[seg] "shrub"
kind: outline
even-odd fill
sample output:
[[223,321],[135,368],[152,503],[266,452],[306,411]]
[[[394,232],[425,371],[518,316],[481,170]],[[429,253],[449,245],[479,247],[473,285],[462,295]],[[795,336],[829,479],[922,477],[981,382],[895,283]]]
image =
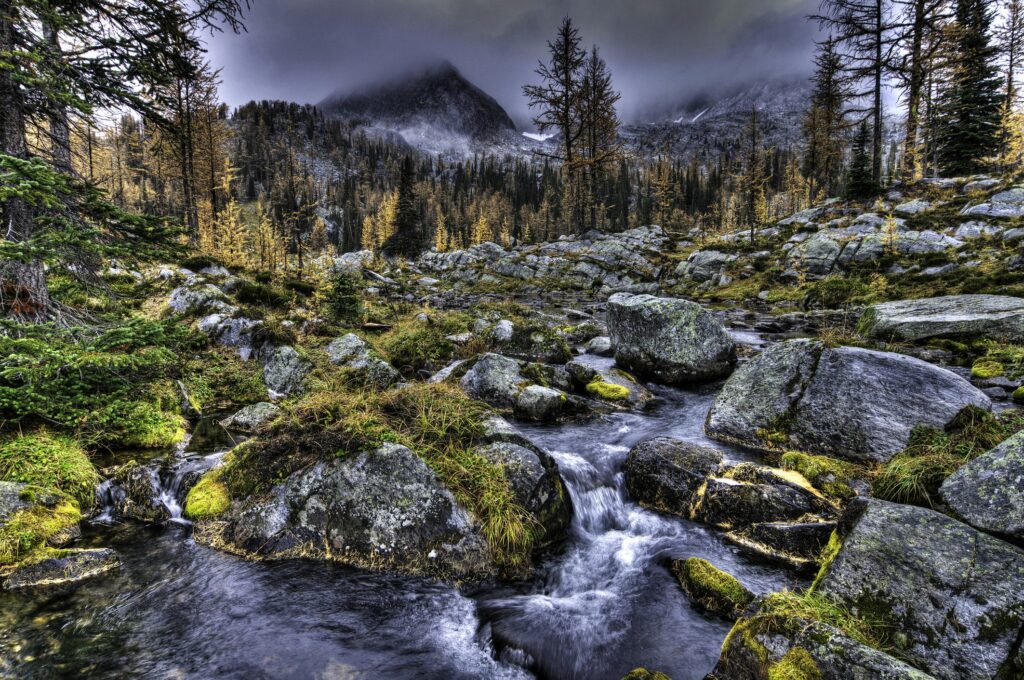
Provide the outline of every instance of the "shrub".
[[316,289],[315,285],[311,283],[297,279],[292,278],[285,281],[283,286],[287,289],[305,297],[309,297],[315,293]]
[[238,288],[235,294],[238,301],[243,304],[261,305],[268,307],[281,307],[287,305],[289,301],[289,297],[285,292],[270,285],[259,283],[242,282]]
[[333,318],[339,322],[348,325],[355,325],[362,319],[362,303],[360,291],[353,277],[340,272],[333,275],[331,279],[327,295],[327,305]]
[[858,279],[835,275],[831,275],[814,283],[806,295],[804,303],[806,307],[818,307],[828,309],[836,309],[850,304],[856,301],[861,301],[871,293],[868,285]]
[[198,272],[208,267],[223,266],[222,262],[215,258],[207,255],[195,255],[186,259],[181,262],[181,266],[194,272]]
[[43,429],[34,433],[0,441],[0,480],[26,483],[45,490],[59,491],[76,500],[83,506],[92,506],[96,486],[99,482],[99,477],[92,464],[77,442],[67,436],[55,435]]
[[456,348],[447,338],[443,331],[434,325],[418,321],[413,322],[399,325],[390,331],[376,343],[380,351],[389,362],[396,367],[407,377],[414,377],[420,369],[435,368],[438,364],[450,361]]
[[113,402],[106,408],[91,414],[86,422],[86,426],[97,432],[89,437],[98,444],[110,448],[130,448],[153,449],[168,448],[183,441],[186,435],[186,421],[180,414],[163,411],[158,405],[143,401],[124,401],[118,400]]

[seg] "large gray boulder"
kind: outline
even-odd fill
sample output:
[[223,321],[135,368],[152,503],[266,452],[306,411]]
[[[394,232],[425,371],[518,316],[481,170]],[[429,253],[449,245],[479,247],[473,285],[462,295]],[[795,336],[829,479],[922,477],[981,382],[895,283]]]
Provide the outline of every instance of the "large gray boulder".
[[556,420],[566,413],[568,405],[568,397],[566,393],[560,390],[539,385],[528,385],[515,398],[514,411],[517,417],[523,420],[539,422],[546,422]]
[[737,360],[734,342],[718,320],[698,304],[684,300],[620,293],[611,297],[608,302],[608,326],[616,362],[625,369],[670,384],[684,384],[717,378],[728,374]]
[[626,487],[631,497],[643,506],[671,514],[688,517],[693,502],[698,491],[710,476],[717,474],[723,467],[723,454],[717,450],[699,446],[677,439],[659,437],[642,441],[633,447],[624,465]]
[[800,271],[813,278],[820,278],[832,273],[843,250],[843,246],[835,240],[823,234],[816,234],[792,248],[787,255],[786,264],[789,269]]
[[221,425],[228,429],[249,434],[253,433],[263,425],[276,418],[282,411],[281,407],[269,402],[261,402],[243,407],[232,415],[220,421]]
[[172,291],[168,303],[169,308],[179,314],[218,313],[230,313],[233,309],[228,303],[225,294],[218,288],[211,284],[188,284],[180,287]]
[[230,517],[223,537],[238,549],[266,556],[328,556],[354,565],[412,573],[427,573],[446,578],[473,578],[491,575],[494,561],[473,517],[464,509],[422,459],[406,447],[386,445],[376,450],[317,464],[288,478],[264,497],[250,502]]
[[380,389],[388,389],[401,381],[401,373],[389,363],[377,355],[367,343],[356,335],[350,333],[334,340],[324,348],[332,364],[340,365],[351,371],[366,385]]
[[685,278],[698,282],[704,282],[709,281],[724,270],[729,264],[737,259],[735,255],[711,250],[695,251],[687,258],[686,262],[681,264],[677,267],[676,274]]
[[913,342],[934,338],[952,338],[969,339],[981,337],[1004,338],[1013,341],[1024,341],[1024,299],[1006,296],[971,294],[891,302],[874,305],[865,311],[859,323],[859,330],[868,337],[889,341],[894,340]]
[[1008,537],[1024,543],[1024,431],[1007,440],[992,450],[963,466],[943,483],[940,489],[940,495],[956,515],[975,528]]
[[706,432],[716,438],[755,448],[788,448],[852,460],[885,462],[905,448],[915,426],[946,427],[967,407],[992,408],[989,398],[958,375],[909,356],[850,347],[828,348],[821,343],[798,340],[776,344],[734,372],[713,404],[706,421]]
[[500,408],[510,408],[514,406],[522,385],[525,381],[520,371],[520,363],[513,359],[489,352],[480,357],[473,366],[462,378],[461,385],[468,395],[476,399]]
[[1015,218],[1024,216],[1024,187],[1017,186],[996,194],[991,197],[989,201],[967,208],[963,211],[964,215]]
[[1013,667],[1024,628],[1024,552],[933,510],[859,498],[852,503],[840,526],[841,547],[815,591],[886,627],[900,657],[937,678],[944,680],[983,680],[1018,677],[1022,669]]
[[306,377],[312,369],[312,364],[302,356],[292,346],[280,346],[278,347],[266,347],[262,353],[264,368],[263,372],[264,382],[271,397],[276,399],[284,397],[303,391]]

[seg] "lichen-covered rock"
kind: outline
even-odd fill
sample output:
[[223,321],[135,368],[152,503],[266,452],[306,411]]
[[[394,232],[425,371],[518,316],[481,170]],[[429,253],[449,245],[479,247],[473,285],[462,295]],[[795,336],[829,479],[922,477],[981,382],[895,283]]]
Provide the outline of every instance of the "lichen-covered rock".
[[1024,541],[1024,431],[1012,437],[990,451],[963,466],[943,483],[940,489],[940,496],[956,515],[975,528],[1007,537],[1017,541]]
[[695,445],[681,440],[661,437],[642,441],[633,447],[624,465],[626,486],[631,498],[646,507],[688,518],[691,505],[697,492],[707,479],[722,470],[723,456],[720,451]]
[[655,400],[655,396],[648,389],[629,374],[616,368],[592,365],[581,358],[567,363],[565,368],[572,380],[574,389],[592,399],[619,406],[627,406],[634,409],[644,409]]
[[197,323],[198,330],[206,335],[218,344],[236,349],[240,357],[244,360],[248,360],[253,354],[256,344],[256,334],[264,325],[263,321],[250,319],[242,317],[234,317],[224,313],[215,313],[201,318]]
[[817,586],[817,592],[839,602],[863,617],[883,622],[892,633],[900,657],[942,680],[987,680],[1014,676],[1022,670],[1011,668],[1024,630],[1024,552],[933,510],[859,498],[852,502],[840,525],[841,547]]
[[797,570],[807,570],[817,566],[818,559],[836,527],[836,523],[832,521],[815,521],[813,522],[776,522],[758,523],[727,533],[725,538],[745,552],[759,558],[783,564]]
[[703,494],[694,512],[695,519],[720,529],[731,529],[755,524],[797,520],[822,511],[825,507],[810,493],[784,484],[769,484],[747,483],[725,478],[713,478],[708,480]]
[[684,384],[713,379],[728,374],[737,360],[733,341],[720,322],[698,304],[680,299],[659,298],[649,295],[633,295],[622,293],[611,297],[608,302],[608,326],[616,362],[625,369],[670,384]]
[[494,464],[500,465],[510,483],[518,504],[532,514],[544,531],[537,543],[539,548],[564,539],[572,520],[573,510],[569,494],[559,473],[557,465],[551,456],[529,442],[517,443],[513,441],[497,441],[473,450]]
[[606,336],[599,336],[590,340],[585,346],[588,353],[603,357],[612,356],[613,351],[610,338]]
[[376,450],[328,462],[321,462],[288,478],[264,497],[253,499],[227,516],[223,539],[239,549],[265,556],[326,556],[359,566],[382,567],[408,573],[427,573],[446,578],[479,578],[493,574],[495,564],[472,516],[461,506],[433,472],[414,452],[398,445],[386,445]]
[[920,425],[943,429],[969,406],[990,409],[991,400],[959,375],[909,356],[850,347],[828,348],[819,343],[797,340],[774,345],[735,372],[712,405],[705,428],[710,436],[756,448],[784,448],[858,461],[886,461],[906,447],[913,429]]
[[816,234],[792,248],[787,255],[786,264],[789,269],[796,270],[814,278],[820,278],[832,273],[843,250],[843,245],[823,234]]
[[228,303],[225,294],[218,288],[210,284],[180,286],[171,293],[168,304],[171,310],[179,314],[220,313],[230,312],[232,308]]
[[266,348],[263,358],[264,366],[263,377],[271,398],[281,398],[301,391],[304,387],[305,378],[312,369],[312,364],[298,353],[293,347],[287,346]]
[[544,422],[555,421],[566,412],[568,404],[568,396],[560,390],[538,385],[528,385],[515,397],[514,412],[518,418],[529,421]]
[[4,580],[3,585],[6,590],[41,587],[65,587],[101,575],[119,568],[121,563],[118,554],[110,549],[57,550],[41,559],[17,566]]
[[351,333],[334,340],[324,348],[331,363],[342,366],[351,371],[367,385],[382,390],[393,386],[401,381],[401,374],[397,369],[376,354],[366,341]]
[[680,264],[676,271],[677,275],[698,282],[708,282],[735,260],[737,256],[712,250],[703,251],[696,251],[689,256],[685,262]]
[[989,201],[967,208],[963,211],[964,215],[1015,218],[1024,216],[1024,187],[1017,186],[996,194],[991,197]]
[[223,427],[240,432],[250,434],[275,418],[281,413],[281,407],[266,401],[246,406],[220,422]]
[[513,359],[496,354],[490,353],[482,355],[460,381],[462,386],[470,397],[500,408],[513,408],[524,379],[520,371],[520,363]]
[[1013,341],[1024,341],[1024,298],[993,295],[956,295],[941,297],[881,303],[867,309],[860,320],[859,329],[866,336],[886,341],[899,340],[913,342],[934,338],[972,339],[981,337],[1004,338]]
[[720,658],[709,678],[716,680],[935,680],[932,676],[913,667],[904,662],[855,640],[833,627],[814,620],[782,616],[763,608],[758,613],[738,621],[725,640]]

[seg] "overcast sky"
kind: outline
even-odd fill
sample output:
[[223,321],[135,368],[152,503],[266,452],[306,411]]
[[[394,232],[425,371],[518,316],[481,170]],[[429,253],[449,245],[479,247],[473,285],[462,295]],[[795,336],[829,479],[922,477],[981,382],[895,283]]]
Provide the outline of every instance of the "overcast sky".
[[706,88],[736,84],[755,79],[808,73],[817,28],[803,18],[818,6],[815,0],[255,0],[243,35],[216,34],[209,42],[211,62],[223,72],[222,96],[230,105],[270,98],[316,103],[335,91],[346,90],[430,61],[449,59],[468,78],[496,98],[521,125],[528,124],[529,113],[521,94],[521,85],[536,80],[533,72],[562,16],[568,14],[577,22],[586,45],[597,43],[612,69],[615,84],[623,96],[620,112],[624,118],[647,117],[653,107],[675,103]]

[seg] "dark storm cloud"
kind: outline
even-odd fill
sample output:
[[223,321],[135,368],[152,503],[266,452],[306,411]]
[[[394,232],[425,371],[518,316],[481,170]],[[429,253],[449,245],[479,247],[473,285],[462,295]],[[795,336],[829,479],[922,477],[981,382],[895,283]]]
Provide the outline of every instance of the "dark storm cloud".
[[562,15],[570,14],[579,26],[586,44],[597,43],[612,69],[616,85],[623,95],[621,110],[625,118],[645,115],[701,90],[739,84],[753,79],[806,73],[817,29],[803,18],[817,6],[815,0],[441,0],[254,0],[246,35],[215,35],[210,41],[211,60],[223,71],[222,95],[231,105],[265,97],[315,103],[334,91],[349,89],[439,58],[450,60],[470,79],[497,98],[518,122],[527,123],[530,115],[520,93],[521,85],[534,80],[533,71]]

